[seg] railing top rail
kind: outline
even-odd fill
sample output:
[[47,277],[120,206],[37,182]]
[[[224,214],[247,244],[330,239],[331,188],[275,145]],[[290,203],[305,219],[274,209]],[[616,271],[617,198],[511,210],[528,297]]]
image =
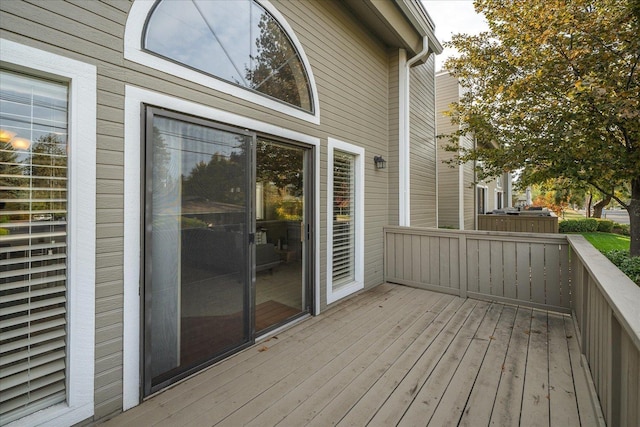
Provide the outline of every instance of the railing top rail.
[[582,235],[566,235],[568,240],[574,252],[588,271],[590,275],[594,280],[598,288],[611,307],[616,317],[636,346],[640,351],[640,288],[592,245]]
[[423,227],[384,226],[384,230],[396,233],[420,235],[426,235],[447,237],[453,235],[469,237],[476,239],[485,239],[489,240],[498,238],[502,240],[513,241],[549,243],[568,244],[566,235],[554,233],[537,233],[515,232],[469,230],[442,229]]

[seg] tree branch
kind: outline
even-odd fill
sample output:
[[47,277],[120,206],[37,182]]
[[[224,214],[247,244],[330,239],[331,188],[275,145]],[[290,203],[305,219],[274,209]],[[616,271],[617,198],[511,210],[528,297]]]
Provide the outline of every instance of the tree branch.
[[614,188],[610,193],[595,183],[591,181],[586,181],[604,195],[609,196],[615,200],[622,206],[626,209],[628,209],[629,205],[627,204],[618,197],[615,194]]

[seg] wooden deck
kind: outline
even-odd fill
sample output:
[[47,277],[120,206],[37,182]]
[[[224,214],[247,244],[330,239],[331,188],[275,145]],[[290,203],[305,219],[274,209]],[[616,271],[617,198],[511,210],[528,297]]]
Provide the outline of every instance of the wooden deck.
[[354,297],[277,335],[237,354],[152,398],[109,421],[108,426],[219,426],[300,426],[304,425],[379,426],[446,426],[593,426],[597,422],[580,363],[580,356],[571,317],[554,313],[469,299],[396,285],[385,284]]

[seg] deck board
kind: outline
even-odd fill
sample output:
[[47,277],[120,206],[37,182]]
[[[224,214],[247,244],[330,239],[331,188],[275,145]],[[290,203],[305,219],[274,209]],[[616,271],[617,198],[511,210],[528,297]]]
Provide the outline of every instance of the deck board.
[[580,357],[570,318],[564,315],[492,302],[479,301],[396,285],[385,284],[348,299],[318,316],[306,320],[225,360],[145,401],[140,405],[108,421],[106,426],[151,425],[163,426],[311,425],[372,426],[411,425],[514,425],[589,426],[596,420],[580,365]]
[[517,308],[512,306],[504,306],[497,325],[493,335],[489,337],[490,343],[468,399],[459,424],[461,426],[473,426],[482,425],[487,426],[490,422],[497,389],[505,366],[505,360],[515,321]]

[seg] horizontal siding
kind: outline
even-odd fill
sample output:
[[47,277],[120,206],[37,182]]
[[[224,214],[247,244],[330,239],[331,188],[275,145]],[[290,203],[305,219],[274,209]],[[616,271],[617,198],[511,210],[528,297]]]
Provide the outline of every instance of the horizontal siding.
[[[383,251],[381,227],[388,223],[388,213],[378,208],[387,204],[388,181],[387,170],[375,170],[372,159],[375,154],[388,158],[388,62],[386,49],[374,39],[357,23],[356,19],[335,2],[280,2],[277,6],[286,17],[300,40],[311,63],[319,93],[323,140],[328,136],[366,148],[363,161],[365,169],[365,246],[366,250],[364,278],[366,287],[375,286],[383,281],[382,260]],[[321,229],[326,230],[326,152],[323,148],[321,158]],[[321,245],[321,310],[326,306],[326,236],[322,235]],[[317,34],[316,28],[332,28]]]
[[399,65],[399,51],[395,49],[389,52],[388,60],[389,64],[389,84],[388,88],[389,110],[389,142],[387,163],[388,185],[389,190],[388,205],[388,225],[399,225],[399,146],[400,124],[400,114],[399,110],[400,106]]
[[[122,63],[122,37],[126,15],[122,10],[96,2],[82,2],[72,3],[55,0],[44,2],[2,2],[3,37],[22,43],[96,65],[98,73],[97,137],[96,228],[96,306],[95,419],[122,409],[122,296],[123,292],[122,271],[123,176],[124,158],[122,151],[124,83],[112,77],[125,75],[119,68]],[[91,6],[108,15],[108,19],[93,12]],[[26,40],[18,36],[23,34],[34,40]],[[106,400],[110,401],[109,406],[103,406]],[[102,354],[109,355],[103,359]]]
[[430,55],[426,63],[411,69],[410,121],[411,125],[410,146],[410,213],[412,226],[429,227],[437,226],[436,156],[435,127],[434,121],[435,81],[435,55]]
[[[320,138],[320,228],[326,230],[327,137],[333,137],[365,148],[365,287],[371,287],[383,282],[383,225],[398,223],[398,213],[398,52],[390,50],[378,40],[337,0],[318,2],[297,2],[272,0],[272,4],[282,13],[302,44],[313,70],[319,94],[321,125],[314,125],[129,61],[123,59],[123,34],[131,1],[30,0],[1,2],[3,38],[95,65],[97,69],[97,131],[96,304],[95,419],[106,417],[122,409],[122,373],[124,202],[124,119],[125,85],[131,85],[235,113]],[[418,92],[412,99],[412,121],[417,129],[412,134],[412,219],[416,225],[435,225],[435,173],[433,111],[433,55],[427,64],[412,70],[412,87]],[[326,307],[326,236],[323,230],[320,239],[321,310]],[[375,170],[372,159],[374,155],[381,155],[389,162],[386,170]]]
[[[460,223],[460,199],[462,195],[460,189],[460,167],[444,163],[454,158],[455,154],[444,149],[450,143],[448,139],[440,138],[438,144],[438,226],[442,227],[463,228]],[[459,88],[458,81],[448,73],[441,73],[436,76],[436,98],[435,102],[437,135],[444,135],[450,134],[456,131],[457,127],[451,123],[451,118],[443,114],[448,110],[451,103],[456,102],[459,98]]]

